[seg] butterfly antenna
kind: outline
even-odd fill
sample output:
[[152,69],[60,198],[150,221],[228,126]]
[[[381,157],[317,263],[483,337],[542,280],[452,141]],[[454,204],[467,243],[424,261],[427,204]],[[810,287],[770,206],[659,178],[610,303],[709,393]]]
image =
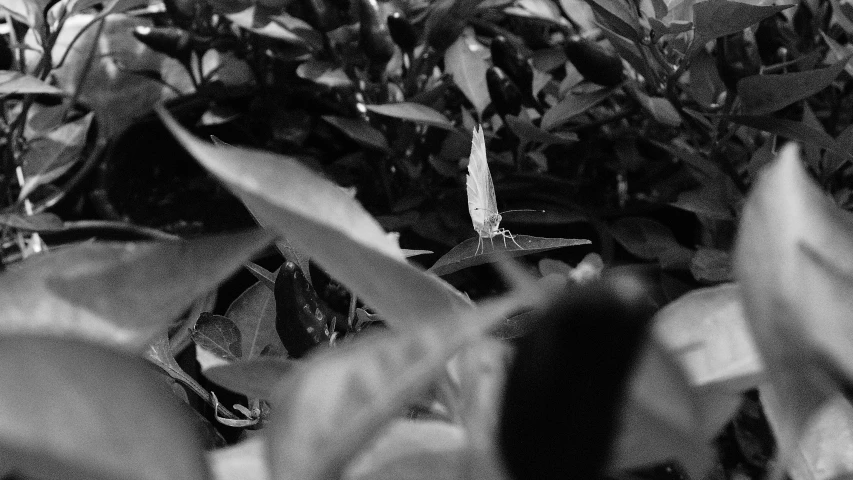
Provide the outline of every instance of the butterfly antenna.
[[546,211],[544,210],[532,209],[515,209],[511,210],[507,210],[502,212],[499,212],[501,215],[506,213],[519,212],[531,212],[546,213]]

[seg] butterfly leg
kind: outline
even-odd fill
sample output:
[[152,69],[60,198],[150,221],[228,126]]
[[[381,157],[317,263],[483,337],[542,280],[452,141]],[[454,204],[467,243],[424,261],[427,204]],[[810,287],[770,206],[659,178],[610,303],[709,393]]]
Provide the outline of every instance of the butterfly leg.
[[512,233],[505,229],[501,229],[500,231],[501,235],[504,237],[505,247],[506,245],[506,238],[509,237],[512,241],[519,249],[523,249],[523,247],[515,240],[515,236],[511,234]]

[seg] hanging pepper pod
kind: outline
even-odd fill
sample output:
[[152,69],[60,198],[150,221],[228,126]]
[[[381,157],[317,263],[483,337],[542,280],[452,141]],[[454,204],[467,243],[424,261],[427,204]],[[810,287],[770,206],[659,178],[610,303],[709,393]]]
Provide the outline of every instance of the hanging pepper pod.
[[190,28],[191,25],[196,12],[197,0],[165,0],[163,2],[167,12],[176,25],[185,28]]
[[139,26],[134,29],[133,34],[135,38],[153,50],[167,55],[173,58],[180,59],[188,58],[189,54],[194,50],[203,50],[209,46],[211,40],[197,37],[185,30],[175,27],[157,27]]
[[370,61],[370,72],[373,77],[380,75],[395,53],[395,46],[386,20],[380,16],[379,6],[377,0],[360,0],[360,45]]
[[564,50],[568,58],[585,80],[606,87],[618,86],[624,79],[623,65],[620,56],[607,50],[596,42],[573,34],[566,42]]
[[737,82],[745,77],[759,74],[760,60],[754,44],[747,41],[742,31],[716,39],[716,64],[721,79],[730,92],[737,93]]
[[488,90],[494,107],[501,117],[508,115],[516,116],[520,114],[522,103],[522,95],[520,91],[513,81],[508,77],[500,67],[494,66],[487,69],[486,76]]
[[328,342],[331,337],[330,325],[337,321],[336,317],[322,304],[313,288],[308,282],[300,268],[292,262],[286,262],[280,269],[275,281],[274,294],[276,302],[276,329],[283,344],[287,350],[289,355],[296,358],[301,357],[317,344]]
[[413,51],[417,44],[418,36],[412,24],[399,12],[395,12],[387,17],[387,24],[391,37],[396,44],[400,47],[403,52],[409,53]]
[[759,22],[754,34],[756,46],[763,65],[770,65],[784,62],[799,56],[797,44],[800,39],[784,14],[778,13]]
[[490,48],[491,52],[491,56],[493,64],[503,70],[506,75],[513,81],[525,97],[532,96],[533,72],[526,56],[522,54],[518,47],[502,35],[498,35],[492,40]]

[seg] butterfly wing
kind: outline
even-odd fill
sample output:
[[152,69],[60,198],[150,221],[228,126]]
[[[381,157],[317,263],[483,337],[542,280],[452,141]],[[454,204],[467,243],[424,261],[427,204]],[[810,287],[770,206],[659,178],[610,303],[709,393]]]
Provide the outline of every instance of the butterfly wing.
[[468,207],[474,229],[480,237],[489,238],[495,235],[498,227],[499,217],[496,218],[497,213],[497,205],[493,182],[488,167],[484,136],[480,125],[473,133],[472,146],[468,167],[468,173],[466,181],[468,200]]

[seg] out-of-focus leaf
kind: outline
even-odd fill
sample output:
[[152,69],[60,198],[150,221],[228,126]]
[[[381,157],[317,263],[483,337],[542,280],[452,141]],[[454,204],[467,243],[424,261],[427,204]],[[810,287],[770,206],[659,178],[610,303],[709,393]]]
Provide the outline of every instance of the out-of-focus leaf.
[[630,393],[623,408],[620,431],[613,441],[611,469],[618,470],[650,466],[675,459],[686,469],[691,478],[703,478],[713,464],[715,453],[712,444],[721,429],[736,411],[740,403],[740,395],[712,396],[705,392],[701,394],[691,387],[688,378],[657,342],[652,341],[636,366],[629,388]]
[[234,323],[227,317],[219,315],[203,314],[196,323],[192,330],[192,340],[199,346],[227,361],[234,361],[242,357],[241,336],[240,331]]
[[295,247],[317,261],[325,270],[394,325],[403,326],[421,325],[433,321],[451,321],[470,308],[470,302],[437,277],[427,274],[406,262],[397,244],[359,204],[339,187],[326,180],[291,158],[266,152],[230,147],[218,147],[202,142],[187,132],[164,111],[160,110],[163,120],[180,142],[201,163],[237,194],[260,221],[270,229],[283,233]]
[[518,7],[509,7],[504,10],[505,13],[516,14],[521,16],[537,18],[558,24],[562,24],[563,20],[559,9],[555,3],[547,0],[519,0],[515,2]]
[[510,115],[505,116],[506,123],[510,130],[518,136],[521,140],[540,143],[548,145],[553,144],[570,144],[578,141],[578,136],[572,132],[568,132],[564,134],[556,134],[548,132],[535,126],[528,120]]
[[388,151],[388,146],[387,141],[383,133],[373,127],[365,121],[357,119],[343,117],[324,115],[323,119],[337,128],[353,140],[362,145],[377,150],[384,152]]
[[325,85],[332,88],[344,87],[348,87],[352,86],[352,81],[341,68],[328,62],[312,60],[309,60],[298,66],[296,72],[299,77],[311,80],[319,84]]
[[[131,33],[136,26],[149,26],[150,22],[142,17],[123,14],[112,14],[107,17],[101,35],[97,38],[98,28],[88,26],[95,20],[96,14],[71,15],[64,23],[51,53],[55,64],[67,54],[62,66],[54,69],[51,73],[56,79],[56,85],[69,94],[79,90],[81,102],[89,106],[95,113],[100,138],[108,138],[122,131],[137,119],[151,111],[152,106],[181,94],[191,93],[194,89],[192,80],[184,67],[176,60],[154,51],[135,39]],[[34,66],[42,53],[36,50],[26,51],[28,65]],[[136,72],[156,72],[159,82]],[[29,45],[38,45],[27,36],[26,41]],[[94,55],[91,63],[89,57],[94,48]],[[80,31],[82,35],[71,43]]]
[[699,248],[693,256],[690,263],[690,269],[691,273],[697,281],[709,283],[716,283],[729,281],[733,281],[733,274],[730,255],[726,251],[709,248]]
[[534,237],[523,235],[514,235],[515,242],[507,238],[504,246],[504,238],[483,239],[476,237],[463,241],[438,260],[429,270],[437,275],[446,275],[468,267],[499,261],[505,258],[522,256],[565,247],[590,244],[590,240]]
[[690,74],[690,81],[686,86],[693,98],[706,107],[716,103],[719,97],[721,92],[725,91],[725,86],[721,79],[713,56],[704,49],[700,49],[693,57],[688,70]]
[[216,449],[207,453],[207,457],[213,476],[213,480],[271,480],[266,459],[267,448],[264,442],[264,437],[257,436],[231,446]]
[[79,479],[102,478],[127,479],[207,479],[209,475],[200,440],[204,434],[191,419],[192,412],[175,397],[164,382],[154,375],[144,360],[84,341],[58,338],[13,335],[0,338],[0,425],[0,461],[4,467],[26,477]]
[[602,89],[594,92],[581,94],[569,94],[559,103],[548,110],[543,117],[541,123],[542,129],[551,130],[562,125],[568,121],[573,117],[582,113],[609,97],[615,91],[612,89]]
[[691,50],[695,52],[702,48],[706,43],[719,37],[738,32],[747,28],[792,6],[793,5],[776,5],[760,6],[741,2],[725,0],[709,0],[696,3],[693,7],[694,38]]
[[64,95],[63,91],[42,81],[35,77],[11,70],[0,70],[0,98],[12,94],[37,94]]
[[762,115],[771,113],[795,102],[809,97],[829,86],[844,69],[850,58],[850,56],[828,67],[819,69],[775,75],[754,75],[738,80],[737,89],[742,102],[742,113],[746,115]]
[[695,290],[681,297],[657,313],[654,322],[654,334],[661,344],[683,367],[694,386],[723,388],[735,392],[756,388],[763,378],[764,367],[754,342],[744,314],[740,290],[735,283]]
[[645,260],[675,261],[675,264],[682,260],[685,268],[693,255],[691,251],[677,242],[669,228],[652,219],[640,217],[628,217],[617,220],[609,227],[614,239],[633,255]]
[[823,159],[823,169],[822,174],[825,178],[831,176],[846,164],[853,161],[848,152],[853,152],[853,125],[848,125],[836,138],[836,142],[840,148],[840,152],[827,151]]
[[258,357],[250,360],[238,360],[225,365],[212,366],[204,371],[204,376],[219,385],[252,398],[264,399],[271,399],[274,386],[286,376],[293,367],[294,361],[281,358],[263,357]]
[[820,190],[805,171],[796,147],[790,144],[783,149],[775,163],[764,170],[744,208],[735,251],[735,271],[743,290],[744,303],[757,346],[765,362],[775,396],[773,408],[778,419],[776,433],[782,464],[788,467],[797,455],[798,442],[812,413],[839,388],[838,379],[853,379],[853,334],[848,314],[853,310],[853,228],[853,219]]
[[[282,479],[316,480],[337,477],[352,457],[366,442],[375,437],[389,420],[397,415],[402,407],[414,399],[442,373],[449,357],[470,340],[477,338],[507,314],[531,299],[532,293],[515,293],[483,304],[452,322],[437,323],[422,322],[396,334],[386,331],[314,357],[310,362],[296,365],[293,373],[276,386],[273,402],[277,409],[269,427],[269,456],[273,478]],[[531,286],[525,286],[520,292],[530,291]]]
[[657,121],[664,125],[675,127],[681,125],[681,118],[674,106],[666,99],[662,97],[652,97],[647,95],[639,90],[635,90],[637,97],[640,101],[642,107]]
[[32,215],[26,215],[13,213],[5,214],[0,214],[0,225],[22,230],[38,232],[50,232],[62,230],[64,226],[64,222],[57,215],[47,212],[44,212]]
[[269,287],[259,282],[250,287],[234,300],[227,310],[226,315],[237,327],[241,334],[241,343],[242,359],[256,359],[263,352],[273,354],[282,354],[284,349],[276,329],[276,304],[273,291],[275,279],[273,277],[273,288]]
[[[829,480],[849,476],[853,471],[853,462],[850,452],[853,447],[853,407],[841,392],[837,392],[815,410],[808,420],[798,441],[795,454],[791,459],[789,474],[793,480]],[[787,426],[781,423],[785,420],[775,408],[777,395],[771,386],[767,385],[760,388],[761,397],[767,419],[774,431],[784,430]]]
[[256,232],[212,236],[185,241],[133,243],[89,243],[35,256],[9,268],[0,275],[0,282],[5,286],[0,292],[0,332],[6,334],[29,332],[41,334],[90,338],[139,352],[196,298],[214,288],[271,241],[269,233]]
[[727,220],[731,220],[734,216],[730,205],[728,205],[719,189],[714,187],[709,181],[705,184],[696,189],[681,192],[675,202],[669,204],[673,206],[691,212],[695,213],[700,216],[714,219]]
[[478,114],[482,115],[483,111],[491,102],[486,83],[486,71],[489,67],[487,60],[490,56],[489,50],[477,40],[472,30],[466,29],[464,33],[447,49],[444,56],[445,72],[451,75],[454,82],[474,106]]
[[424,124],[448,130],[455,130],[449,119],[441,113],[427,106],[415,103],[407,102],[398,103],[381,105],[366,105],[367,110],[374,112],[378,114]]
[[234,25],[262,36],[290,43],[303,44],[312,48],[316,48],[318,44],[319,34],[307,23],[289,15],[283,14],[276,16],[269,15],[269,10],[261,8],[256,5],[252,5],[244,10],[238,12],[224,14]]
[[28,148],[21,157],[22,167],[25,180],[20,197],[24,198],[34,189],[38,186],[52,181],[64,173],[76,162],[81,159],[81,154],[86,144],[87,136],[95,113],[90,113],[79,119],[62,125],[54,129],[43,136],[31,139],[28,143]]
[[34,29],[40,30],[43,20],[43,13],[45,8],[49,2],[44,0],[5,0],[0,6],[0,11],[4,11],[10,13],[12,17]]
[[255,84],[256,80],[251,67],[246,60],[238,57],[232,52],[225,52],[221,53],[217,50],[214,47],[203,54],[201,60],[201,73],[203,77],[210,81],[217,81],[226,86],[250,86]]
[[386,480],[407,479],[412,480],[447,479],[463,479],[472,453],[468,445],[465,430],[459,426],[437,421],[422,421],[398,420],[386,428],[383,432],[365,451],[358,455],[346,469],[342,478],[346,480]]

